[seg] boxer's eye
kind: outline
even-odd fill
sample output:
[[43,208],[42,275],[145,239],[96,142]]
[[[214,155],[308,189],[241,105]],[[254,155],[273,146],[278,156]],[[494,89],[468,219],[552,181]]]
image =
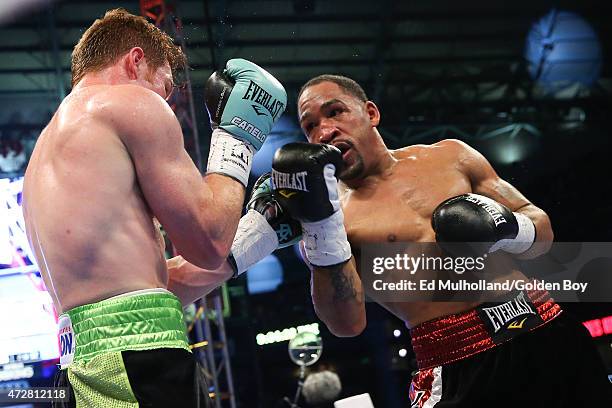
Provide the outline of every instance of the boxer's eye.
[[308,134],[312,131],[313,127],[314,129],[314,124],[312,123],[307,123],[304,128],[304,129],[307,135]]

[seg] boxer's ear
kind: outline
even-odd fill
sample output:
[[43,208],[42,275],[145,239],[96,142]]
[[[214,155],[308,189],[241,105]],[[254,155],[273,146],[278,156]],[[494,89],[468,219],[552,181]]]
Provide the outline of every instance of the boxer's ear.
[[128,51],[125,60],[125,68],[129,79],[134,80],[138,78],[139,71],[143,70],[143,68],[146,68],[146,62],[144,56],[144,51],[139,47],[134,47]]
[[380,121],[380,114],[379,110],[377,106],[374,102],[368,100],[365,104],[365,108],[367,115],[368,113],[369,120],[372,126],[375,127],[379,125]]

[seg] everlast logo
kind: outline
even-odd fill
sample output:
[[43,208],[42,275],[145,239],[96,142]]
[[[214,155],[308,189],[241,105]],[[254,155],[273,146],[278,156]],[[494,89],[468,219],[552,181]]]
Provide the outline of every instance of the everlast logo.
[[[285,105],[280,100],[273,99],[272,95],[251,80],[249,85],[242,99],[247,100],[251,100],[264,107],[270,114],[275,121],[278,115],[284,111]],[[253,105],[253,107],[258,116],[265,114],[260,111],[257,106]]]
[[481,201],[478,197],[467,195],[466,200],[474,203],[480,206],[491,215],[495,223],[495,226],[499,226],[497,225],[508,222],[502,215],[496,207],[492,204]]
[[[524,292],[521,292],[517,297],[509,301],[490,308],[484,307],[482,309],[492,324],[495,332],[496,333],[509,322],[519,316],[527,314],[536,314],[536,313],[525,298]],[[523,328],[524,319],[523,321],[514,325],[510,325],[509,328]]]
[[272,171],[272,181],[275,189],[283,189],[283,188],[303,191],[307,192],[309,191],[306,186],[306,180],[307,172],[305,171],[300,172],[296,173],[284,173],[276,171]]

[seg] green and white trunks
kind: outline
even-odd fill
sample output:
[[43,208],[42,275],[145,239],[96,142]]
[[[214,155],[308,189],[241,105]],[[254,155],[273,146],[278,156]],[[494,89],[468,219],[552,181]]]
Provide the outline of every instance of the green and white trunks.
[[177,297],[167,290],[159,288],[131,292],[95,303],[83,305],[70,310],[59,316],[60,365],[61,369],[56,379],[56,386],[70,387],[71,401],[55,406],[64,407],[103,407],[107,408],[164,407],[171,406],[192,407],[207,406],[207,394],[199,366],[189,348],[181,303]]

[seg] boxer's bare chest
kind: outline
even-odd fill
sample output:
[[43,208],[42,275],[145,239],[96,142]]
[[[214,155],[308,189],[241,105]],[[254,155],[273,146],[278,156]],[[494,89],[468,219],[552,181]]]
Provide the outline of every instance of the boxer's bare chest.
[[428,152],[422,148],[408,154],[398,154],[398,161],[389,175],[381,178],[361,189],[346,191],[343,196],[343,206],[347,234],[353,247],[364,243],[383,242],[431,242],[436,239],[431,226],[431,217],[434,210],[445,199],[472,191],[468,178],[457,169],[453,162],[441,162],[439,157]]
[[[434,210],[442,201],[454,196],[471,192],[471,185],[467,176],[460,171],[455,161],[446,157],[432,153],[424,149],[413,149],[406,154],[397,154],[398,162],[390,175],[381,179],[364,189],[346,191],[342,196],[343,208],[347,233],[354,255],[358,257],[363,244],[391,242],[435,242],[435,234],[431,226],[431,217]],[[466,302],[443,303],[421,302],[381,302],[382,306],[401,319],[410,327],[422,322],[444,314],[459,312],[474,305]]]

